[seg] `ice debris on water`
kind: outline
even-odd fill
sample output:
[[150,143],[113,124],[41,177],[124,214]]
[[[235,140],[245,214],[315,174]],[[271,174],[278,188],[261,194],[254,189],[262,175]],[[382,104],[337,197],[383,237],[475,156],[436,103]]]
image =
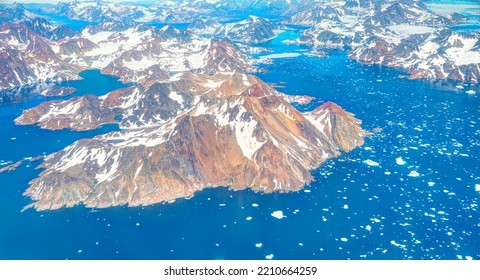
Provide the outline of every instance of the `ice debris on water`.
[[416,171],[412,171],[407,175],[410,177],[418,177],[421,175]]
[[406,163],[403,159],[402,157],[398,157],[397,159],[396,157],[396,164],[399,165],[405,165]]
[[364,163],[370,166],[377,167],[379,166],[379,163],[369,159],[367,160],[365,160]]
[[283,211],[279,210],[277,211],[275,211],[270,215],[278,219],[281,219],[287,217],[283,215]]

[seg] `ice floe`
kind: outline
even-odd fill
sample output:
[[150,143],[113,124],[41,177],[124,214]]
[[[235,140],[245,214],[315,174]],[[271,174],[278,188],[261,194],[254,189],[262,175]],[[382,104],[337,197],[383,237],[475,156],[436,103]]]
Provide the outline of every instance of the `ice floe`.
[[277,211],[275,211],[270,215],[278,219],[281,219],[287,217],[283,215],[283,211],[279,210]]
[[402,157],[398,157],[397,159],[396,157],[396,164],[399,165],[405,165],[406,163],[403,159]]
[[379,166],[379,163],[369,159],[367,160],[365,160],[364,163],[370,166],[376,167]]
[[421,175],[416,171],[412,171],[407,175],[410,177],[418,177]]

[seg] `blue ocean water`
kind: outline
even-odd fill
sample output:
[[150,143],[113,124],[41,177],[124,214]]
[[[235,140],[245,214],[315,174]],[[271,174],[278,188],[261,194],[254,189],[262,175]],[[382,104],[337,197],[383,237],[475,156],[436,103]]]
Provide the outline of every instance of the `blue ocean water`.
[[[383,131],[367,139],[364,146],[333,160],[313,172],[316,180],[302,192],[283,194],[262,194],[249,191],[232,191],[225,188],[207,189],[198,193],[191,199],[181,199],[174,203],[132,208],[87,209],[82,206],[46,212],[19,211],[31,201],[21,196],[30,181],[41,171],[35,169],[36,163],[23,163],[16,171],[0,174],[0,259],[263,259],[272,253],[274,259],[480,259],[480,215],[478,211],[480,194],[474,187],[480,183],[480,97],[464,93],[470,88],[480,92],[478,87],[467,85],[461,90],[451,85],[442,85],[400,78],[404,73],[377,66],[364,66],[347,58],[344,52],[333,53],[327,58],[307,57],[302,47],[282,44],[282,40],[295,38],[299,34],[293,30],[283,34],[267,45],[276,53],[295,52],[303,55],[291,58],[274,59],[274,64],[263,65],[269,72],[258,75],[265,81],[285,86],[279,90],[292,94],[309,94],[318,100],[303,110],[309,110],[323,101],[334,101],[361,119],[366,130],[381,126]],[[78,133],[66,130],[53,132],[30,126],[15,126],[12,121],[25,109],[54,98],[35,96],[21,102],[0,104],[0,160],[9,161],[58,151],[75,140],[107,132],[116,127],[105,127],[95,131]],[[97,71],[83,72],[84,80],[68,83],[78,89],[76,95],[91,93],[100,95],[123,86],[114,77],[102,75]],[[270,215],[280,209],[285,216],[282,220]],[[366,160],[377,161],[378,166],[367,165]]]

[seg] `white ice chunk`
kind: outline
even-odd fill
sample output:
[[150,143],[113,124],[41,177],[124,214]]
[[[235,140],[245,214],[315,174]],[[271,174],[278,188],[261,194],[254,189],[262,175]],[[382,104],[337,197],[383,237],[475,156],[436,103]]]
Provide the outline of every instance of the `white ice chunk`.
[[396,157],[396,164],[399,165],[405,165],[406,163],[403,159],[402,157],[398,157],[397,159]]
[[407,175],[410,177],[418,177],[421,175],[416,171],[412,171]]
[[364,163],[370,166],[374,166],[375,167],[379,166],[379,163],[369,159],[367,160],[365,160]]
[[279,210],[277,211],[275,211],[270,215],[278,219],[281,219],[287,217],[283,215],[283,211]]

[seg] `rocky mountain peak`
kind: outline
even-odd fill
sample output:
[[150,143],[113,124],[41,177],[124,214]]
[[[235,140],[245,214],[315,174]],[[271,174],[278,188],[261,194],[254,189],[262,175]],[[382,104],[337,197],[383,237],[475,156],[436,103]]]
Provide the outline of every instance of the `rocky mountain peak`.
[[[55,124],[59,124],[63,127],[93,129],[104,123],[120,122],[123,130],[75,142],[64,150],[48,156],[42,165],[45,169],[25,193],[36,201],[34,205],[37,210],[55,209],[82,203],[89,207],[105,207],[127,204],[132,206],[145,205],[191,196],[197,191],[206,187],[228,186],[234,189],[250,188],[265,192],[298,190],[313,179],[309,171],[328,159],[362,144],[365,135],[357,120],[333,103],[328,103],[311,113],[302,114],[284,100],[282,95],[255,77],[233,71],[212,76],[185,72],[169,81],[155,83],[148,87],[140,85],[112,92],[103,97],[91,96],[47,103],[26,112],[16,121],[21,124],[36,123],[46,128],[56,129]],[[326,119],[319,116],[322,112],[327,112]],[[85,117],[74,119],[79,114]],[[354,137],[346,140],[340,137]]]

